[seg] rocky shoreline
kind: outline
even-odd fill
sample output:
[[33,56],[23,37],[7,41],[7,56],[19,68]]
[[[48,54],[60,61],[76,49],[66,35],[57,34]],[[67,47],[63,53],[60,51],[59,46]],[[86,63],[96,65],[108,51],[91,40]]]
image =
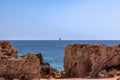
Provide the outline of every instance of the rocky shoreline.
[[18,54],[18,53],[17,49],[14,49],[11,44],[7,41],[2,41],[4,42],[0,42],[0,77],[4,78],[6,80],[11,80],[15,79],[24,80],[31,80],[35,78],[49,78],[51,77],[56,78],[56,74],[60,72],[57,71],[57,69],[55,69],[51,67],[50,68],[50,64],[43,61],[43,58],[41,54],[29,53],[27,55],[19,57]]
[[13,79],[23,80],[42,79],[48,79],[52,78],[56,79],[69,78],[91,78],[111,78],[116,76],[120,76],[120,45],[110,46],[103,45],[99,44],[70,44],[65,48],[64,67],[64,71],[59,72],[57,69],[51,67],[49,63],[45,62],[44,61],[42,55],[43,54],[28,53],[27,55],[19,57],[18,54],[18,50],[13,48],[9,41],[3,41],[1,42],[0,43],[0,80],[15,80]]

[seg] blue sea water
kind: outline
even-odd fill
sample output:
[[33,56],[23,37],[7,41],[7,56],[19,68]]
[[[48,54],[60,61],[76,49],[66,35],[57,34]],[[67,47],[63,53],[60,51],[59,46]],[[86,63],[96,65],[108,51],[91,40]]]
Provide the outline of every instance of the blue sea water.
[[44,60],[45,61],[49,63],[50,63],[51,66],[58,69],[59,71],[63,70],[64,60],[64,50],[68,43],[69,44],[73,44],[77,43],[80,44],[78,43],[92,44],[101,43],[99,44],[112,45],[119,44],[120,42],[120,40],[10,40],[11,43],[14,48],[18,49],[19,55],[20,56],[25,55],[29,52],[36,53],[42,53]]

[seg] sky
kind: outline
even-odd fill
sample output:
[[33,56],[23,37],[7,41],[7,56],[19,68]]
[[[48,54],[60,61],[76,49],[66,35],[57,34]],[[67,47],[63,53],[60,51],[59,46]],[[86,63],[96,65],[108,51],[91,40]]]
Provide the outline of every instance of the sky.
[[120,40],[120,0],[0,0],[0,40],[58,40],[59,37],[64,40]]

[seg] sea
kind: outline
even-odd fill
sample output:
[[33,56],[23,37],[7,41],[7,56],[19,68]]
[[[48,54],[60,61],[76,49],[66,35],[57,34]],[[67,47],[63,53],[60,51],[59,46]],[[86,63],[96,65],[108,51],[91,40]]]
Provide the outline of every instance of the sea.
[[64,51],[65,47],[69,44],[81,44],[79,43],[86,44],[102,44],[111,46],[113,45],[120,44],[120,40],[10,40],[10,42],[14,48],[18,49],[18,53],[20,53],[17,55],[21,56],[25,55],[30,52],[37,54],[40,53],[44,56],[43,57],[44,61],[50,63],[50,66],[59,70],[60,71],[64,70],[63,65],[64,67]]

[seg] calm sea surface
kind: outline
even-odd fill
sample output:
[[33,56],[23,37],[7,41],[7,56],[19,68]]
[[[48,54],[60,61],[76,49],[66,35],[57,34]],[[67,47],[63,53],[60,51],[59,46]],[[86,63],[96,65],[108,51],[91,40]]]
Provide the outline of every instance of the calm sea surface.
[[67,44],[82,43],[92,44],[97,43],[108,45],[112,45],[119,44],[120,42],[120,40],[60,40],[62,41],[56,40],[14,40],[10,41],[13,47],[17,49],[18,49],[19,53],[19,57],[20,56],[27,54],[28,52],[37,53],[42,53],[43,56],[45,61],[50,63],[51,66],[58,69],[59,71],[63,70],[64,53],[64,50],[67,45]]

